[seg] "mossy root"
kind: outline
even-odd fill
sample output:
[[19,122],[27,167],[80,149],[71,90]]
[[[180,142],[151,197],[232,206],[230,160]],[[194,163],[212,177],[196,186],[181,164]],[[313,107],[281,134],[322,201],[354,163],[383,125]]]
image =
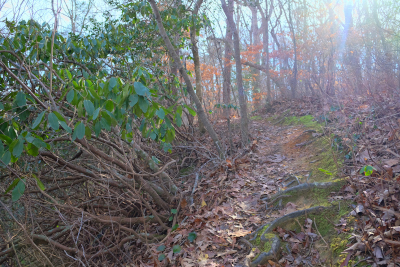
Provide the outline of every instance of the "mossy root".
[[271,223],[265,224],[257,229],[254,236],[251,240],[255,240],[258,235],[257,233],[268,225],[268,227],[262,232],[260,237],[260,241],[264,243],[267,242],[271,242],[271,248],[268,252],[264,252],[260,253],[256,259],[250,263],[250,266],[253,267],[260,265],[267,264],[268,260],[272,259],[276,257],[279,251],[280,247],[280,238],[276,235],[272,238],[270,238],[272,230],[288,221],[302,216],[307,214],[311,214],[318,213],[325,209],[330,207],[317,206],[306,209],[293,212],[276,219]]
[[335,183],[334,182],[330,182],[322,183],[315,182],[313,183],[305,183],[297,185],[298,186],[291,187],[283,191],[281,191],[272,196],[272,197],[268,200],[273,202],[276,198],[283,194],[286,194],[295,191],[305,191],[315,188],[313,187],[320,188],[327,188],[335,185]]

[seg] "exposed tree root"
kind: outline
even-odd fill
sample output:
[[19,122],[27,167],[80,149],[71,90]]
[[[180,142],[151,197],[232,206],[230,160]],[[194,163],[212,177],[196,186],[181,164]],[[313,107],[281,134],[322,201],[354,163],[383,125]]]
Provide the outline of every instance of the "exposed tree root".
[[[249,263],[248,259],[250,255],[246,258],[247,262],[239,266],[251,266],[253,267],[267,263],[269,260],[277,257],[280,249],[280,238],[276,235],[272,233],[273,229],[286,223],[289,221],[305,215],[318,213],[329,207],[320,206],[316,206],[307,209],[296,211],[278,218],[271,222],[265,224],[261,226],[251,235],[247,236],[249,240],[254,242],[259,236],[260,243],[270,242],[271,248],[267,251],[261,252],[258,257]],[[269,201],[270,204],[279,199],[286,196],[291,196],[286,193],[294,192],[298,192],[310,190],[314,188],[325,188],[333,186],[337,183],[332,182],[322,183],[314,182],[316,183],[306,183],[295,186],[283,191],[279,192],[270,198]]]
[[291,220],[302,216],[308,214],[312,214],[320,212],[328,207],[317,206],[312,208],[296,211],[276,219],[272,222],[264,225],[257,229],[254,236],[250,241],[254,241],[257,237],[259,232],[267,226],[267,227],[260,235],[260,240],[262,243],[269,242],[271,243],[271,248],[268,252],[264,252],[260,253],[258,257],[250,263],[250,266],[253,267],[267,263],[271,259],[276,258],[280,249],[280,238],[276,235],[272,234],[273,236],[271,237],[272,230],[281,225]]
[[281,191],[277,193],[269,199],[269,202],[272,203],[278,198],[282,195],[285,194],[295,191],[306,191],[316,187],[317,188],[325,188],[333,186],[336,183],[331,182],[321,183],[315,182],[313,183],[306,183],[300,184],[296,186],[289,188],[283,191]]

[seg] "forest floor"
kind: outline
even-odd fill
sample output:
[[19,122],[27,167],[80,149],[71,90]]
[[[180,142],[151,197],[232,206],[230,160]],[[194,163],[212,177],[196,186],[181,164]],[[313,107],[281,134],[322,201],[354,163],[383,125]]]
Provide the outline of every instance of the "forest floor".
[[[361,99],[336,106],[324,107],[309,100],[278,104],[273,107],[274,113],[259,112],[251,118],[250,129],[253,141],[247,148],[240,150],[216,168],[204,169],[207,159],[199,160],[192,176],[182,183],[184,195],[175,214],[173,231],[151,250],[152,264],[143,266],[341,266],[386,266],[393,267],[400,262],[400,136],[400,107],[395,100],[388,99],[382,104]],[[236,145],[240,143],[239,120],[233,122],[232,136]],[[215,125],[220,136],[227,138],[229,135],[224,122]],[[209,146],[212,142],[209,138],[202,136],[201,143]]]
[[[272,237],[280,236],[284,242],[279,245],[279,251],[261,261],[262,266],[329,266],[344,259],[340,254],[344,249],[349,237],[345,230],[347,220],[341,219],[352,210],[351,202],[352,196],[342,190],[347,185],[336,176],[343,156],[331,148],[330,142],[323,133],[321,125],[313,121],[311,115],[294,119],[261,115],[252,117],[250,125],[254,140],[250,148],[234,158],[228,159],[226,165],[209,173],[205,178],[201,179],[196,189],[197,197],[192,205],[188,205],[188,201],[183,199],[180,204],[181,212],[179,227],[165,239],[162,246],[154,248],[154,254],[165,255],[165,260],[177,266],[237,266],[244,263],[248,255],[247,265],[253,260],[252,266],[259,266],[254,261],[260,253],[270,251],[272,247],[272,238],[265,242],[260,241],[261,231],[256,232],[257,229],[287,214],[319,206],[328,208],[316,214],[305,215],[288,220],[273,229]],[[307,184],[312,185],[316,182],[320,183],[335,182],[325,188],[311,188],[282,195],[275,200],[271,196],[295,186]],[[184,250],[180,258],[175,256],[173,244],[180,244]]]

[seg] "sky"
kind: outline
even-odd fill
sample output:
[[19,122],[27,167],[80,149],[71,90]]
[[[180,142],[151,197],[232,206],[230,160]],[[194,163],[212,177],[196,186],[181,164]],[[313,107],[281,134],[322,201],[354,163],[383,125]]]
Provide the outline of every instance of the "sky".
[[[4,19],[17,21],[34,19],[40,23],[46,22],[53,26],[54,22],[54,16],[52,10],[52,4],[51,0],[0,0],[0,30],[4,31]],[[87,18],[85,15],[89,2],[93,1],[90,14],[101,20],[102,14],[106,9],[109,9],[109,5],[103,0],[54,0],[54,5],[59,15],[59,26],[58,30],[61,32],[71,30],[71,22],[68,16],[68,10],[71,9],[73,3],[76,2],[82,5],[81,11],[77,15],[79,25],[85,17],[86,22]],[[79,26],[77,30],[80,30]]]

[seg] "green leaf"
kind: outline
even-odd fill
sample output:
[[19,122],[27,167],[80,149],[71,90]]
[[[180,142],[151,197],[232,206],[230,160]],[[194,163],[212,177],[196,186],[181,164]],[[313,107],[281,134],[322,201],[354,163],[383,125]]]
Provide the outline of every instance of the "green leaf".
[[101,124],[99,120],[95,125],[94,130],[95,128],[95,133],[96,137],[98,137],[101,131],[101,127],[102,129]]
[[110,78],[109,83],[109,90],[111,91],[117,84],[117,79],[115,77],[111,77],[113,78]]
[[179,245],[175,245],[174,247],[173,245],[173,253],[177,254],[178,253],[181,251],[181,247]]
[[89,90],[91,94],[95,99],[100,100],[100,98],[96,91],[94,90],[92,86],[88,88],[90,89]]
[[19,91],[17,95],[15,100],[18,106],[21,107],[26,105],[26,96],[23,92]]
[[96,120],[99,114],[100,110],[100,108],[97,108],[93,113],[93,118],[91,119]]
[[373,166],[367,165],[363,167],[360,170],[360,174],[363,174],[363,172],[365,176],[369,176],[372,175],[373,171],[376,170]]
[[177,113],[181,116],[182,114],[182,106],[178,106],[176,112]]
[[10,191],[15,188],[15,187],[18,183],[20,180],[20,178],[16,178],[10,185],[6,190],[4,193],[5,194],[6,194]]
[[7,145],[10,145],[13,141],[14,140],[9,137],[3,134],[0,134],[0,139],[4,141]]
[[157,247],[157,251],[160,251],[161,252],[165,250],[166,246],[165,245],[161,245]]
[[177,224],[176,224],[172,227],[171,231],[176,231],[174,230],[178,229],[179,225]]
[[114,108],[114,104],[111,100],[107,100],[105,104],[106,111],[107,110],[111,112],[113,112]]
[[85,135],[85,125],[81,122],[79,122],[75,127],[74,133],[75,132],[76,132],[76,136],[78,139],[82,139]]
[[38,185],[40,189],[44,191],[45,190],[45,186],[44,185],[36,175],[32,174],[32,176],[36,179],[37,183],[37,185]]
[[75,94],[74,90],[72,89],[68,92],[67,97],[67,101],[70,103],[73,101]]
[[36,129],[38,127],[42,120],[45,114],[45,111],[42,111],[35,120],[32,126],[33,129]]
[[169,143],[165,143],[164,142],[163,147],[164,152],[172,151],[172,145]]
[[61,121],[59,122],[62,127],[69,133],[71,134],[72,133],[72,129],[63,121]]
[[169,119],[167,118],[169,117],[165,117],[165,122],[168,129],[173,128],[171,123]]
[[25,190],[25,183],[26,179],[21,179],[23,180],[20,180],[13,190],[12,193],[12,201],[18,201],[23,194]]
[[89,141],[91,138],[91,136],[92,132],[90,128],[89,127],[85,127],[85,136]]
[[139,105],[140,109],[144,112],[142,113],[146,113],[148,109],[149,105],[148,100],[141,96],[139,98]]
[[150,133],[150,138],[153,140],[155,140],[157,136],[157,135],[154,131]]
[[129,106],[132,107],[137,103],[139,98],[137,94],[133,95],[130,95],[129,98],[130,101]]
[[42,140],[38,138],[37,138],[31,143],[34,145],[39,148],[45,148],[49,149],[50,147],[50,145],[46,143]]
[[83,101],[85,109],[89,116],[92,116],[94,113],[94,104],[89,100],[85,100]]
[[327,175],[333,175],[330,171],[320,168],[318,168],[318,170],[326,174]]
[[65,69],[66,72],[69,79],[70,80],[72,80],[72,75],[69,70]]
[[166,257],[165,254],[160,254],[158,258],[159,261],[163,261]]
[[163,120],[165,117],[165,112],[161,107],[160,109],[156,111],[156,115],[161,119]]
[[50,125],[54,130],[58,130],[59,128],[59,121],[56,115],[53,112],[48,115],[48,121]]
[[173,214],[177,214],[177,209],[171,209],[171,213]]
[[125,99],[129,94],[130,90],[130,86],[131,85],[127,84],[123,87],[122,92],[123,99]]
[[177,114],[176,112],[175,121],[178,127],[181,127],[182,123],[182,119],[180,114],[178,113]]
[[26,152],[30,155],[35,157],[38,156],[39,152],[39,148],[32,144],[33,143],[28,143],[26,147]]
[[18,139],[18,140],[15,146],[13,147],[12,152],[13,156],[17,157],[18,158],[21,154],[23,151],[23,141]]
[[6,166],[10,163],[11,159],[11,153],[10,151],[6,151],[3,155],[1,159],[2,162],[1,162],[0,166],[4,167]]
[[153,156],[152,155],[152,159],[156,164],[160,164],[161,162],[157,157]]
[[100,120],[101,129],[105,129],[105,130],[109,131],[111,130],[111,126],[109,121],[104,117],[103,116]]
[[134,88],[136,93],[141,96],[150,95],[150,90],[140,82],[135,82],[134,84]]
[[65,118],[59,113],[57,111],[53,111],[53,112],[57,117],[60,123],[62,121],[66,122]]
[[4,110],[4,106],[1,102],[0,105],[0,110]]
[[187,105],[184,105],[188,111],[192,116],[196,116],[196,111],[191,108]]
[[191,232],[190,234],[189,232],[188,239],[191,243],[192,242],[197,238],[197,234],[195,232]]

